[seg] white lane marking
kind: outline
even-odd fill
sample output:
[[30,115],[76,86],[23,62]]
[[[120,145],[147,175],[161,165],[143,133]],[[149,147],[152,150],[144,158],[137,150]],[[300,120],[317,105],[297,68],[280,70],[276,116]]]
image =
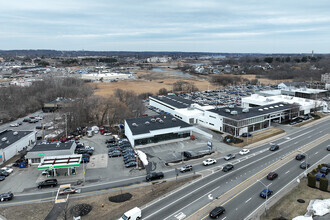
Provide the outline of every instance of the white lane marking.
[[248,203],[252,198],[252,197],[248,199],[245,203]]
[[269,184],[267,185],[269,186],[273,184],[271,183]]
[[174,217],[178,219],[179,220],[181,220],[185,218],[187,216],[182,212],[179,213],[174,216]]
[[318,152],[315,152],[315,154],[318,154]]
[[295,144],[299,143],[297,142],[293,143]]
[[227,218],[225,217],[221,220],[225,220]]
[[289,169],[285,174],[287,174],[291,171]]

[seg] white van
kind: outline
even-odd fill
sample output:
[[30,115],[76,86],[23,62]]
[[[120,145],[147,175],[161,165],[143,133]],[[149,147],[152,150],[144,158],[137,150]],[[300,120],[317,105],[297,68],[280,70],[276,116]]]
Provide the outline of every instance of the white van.
[[140,209],[137,207],[134,208],[124,213],[122,217],[118,220],[136,220],[141,218],[141,209]]

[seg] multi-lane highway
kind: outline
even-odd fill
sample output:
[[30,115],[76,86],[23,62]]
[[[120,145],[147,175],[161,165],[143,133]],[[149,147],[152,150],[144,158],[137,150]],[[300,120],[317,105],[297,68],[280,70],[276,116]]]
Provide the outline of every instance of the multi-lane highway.
[[[305,171],[299,168],[300,162],[295,160],[294,156],[298,153],[298,149],[308,154],[308,163],[313,165],[327,154],[326,146],[330,144],[329,135],[330,120],[326,120],[306,128],[302,128],[295,133],[290,134],[272,142],[279,145],[280,149],[274,152],[268,151],[270,143],[264,144],[251,150],[249,154],[242,156],[237,154],[235,159],[227,162],[222,158],[216,158],[218,163],[205,168],[201,163],[193,165],[195,173],[208,173],[210,174],[188,185],[176,190],[165,197],[142,207],[143,219],[207,219],[209,211],[216,205],[223,205],[226,209],[226,213],[220,217],[230,219],[243,219],[247,217],[266,200],[259,198],[259,193],[264,187],[258,180],[262,181],[265,185],[272,184],[270,187],[276,195],[287,183]],[[112,189],[123,187],[133,187],[151,184],[145,182],[145,176],[132,178],[109,182],[83,186],[80,187],[82,193],[72,196],[86,196],[98,193],[100,194]],[[10,202],[1,204],[6,206],[12,205],[54,200],[57,190],[51,189],[40,190],[36,189],[30,193],[15,195],[15,199]],[[265,177],[269,171],[275,171],[279,174],[278,178],[272,181],[266,180]],[[226,163],[233,163],[234,169],[225,174],[221,169]],[[166,179],[174,179],[176,175],[173,169],[164,172]],[[179,175],[192,175],[193,171],[189,173]]]
[[270,144],[265,144],[251,151],[250,155],[232,161],[235,167],[231,172],[225,173],[218,169],[212,174],[193,183],[188,186],[169,195],[163,199],[147,205],[143,210],[143,219],[182,219],[188,217],[192,219],[208,218],[208,212],[216,205],[223,205],[226,209],[226,214],[221,218],[236,219],[244,219],[255,209],[265,201],[259,197],[259,193],[265,188],[258,180],[259,179],[266,185],[272,183],[264,178],[270,170],[279,173],[279,178],[273,181],[273,189],[275,193],[285,186],[288,182],[297,177],[301,173],[305,171],[299,168],[300,162],[293,159],[298,152],[299,148],[308,154],[308,163],[313,164],[317,162],[327,154],[326,147],[329,143],[329,133],[330,121],[326,120],[318,124],[281,138],[273,142],[280,146],[280,150],[273,152],[268,150]]

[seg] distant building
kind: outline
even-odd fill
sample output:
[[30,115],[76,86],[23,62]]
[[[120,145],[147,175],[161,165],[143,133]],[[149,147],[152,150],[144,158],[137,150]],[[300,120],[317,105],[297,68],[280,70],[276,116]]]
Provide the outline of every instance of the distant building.
[[280,83],[278,86],[278,89],[288,89],[292,88],[290,89],[295,88],[306,87],[306,83],[302,82],[282,82],[284,83]]
[[73,102],[75,100],[71,99],[68,99],[60,97],[59,97],[54,100],[49,102],[44,103],[43,108],[42,107],[43,112],[53,112],[63,107],[67,106]]
[[147,62],[150,63],[166,63],[172,60],[172,58],[170,57],[149,57],[151,58],[147,58]]
[[85,80],[100,81],[108,81],[119,80],[132,78],[132,74],[116,73],[112,73],[108,72],[110,73],[97,73],[81,74],[81,78]]
[[21,151],[30,147],[34,145],[36,141],[35,132],[31,131],[20,131],[7,130],[0,132],[0,164],[2,164],[13,157]]
[[321,77],[321,82],[328,84],[330,84],[330,73],[324,73],[326,74],[322,74]]

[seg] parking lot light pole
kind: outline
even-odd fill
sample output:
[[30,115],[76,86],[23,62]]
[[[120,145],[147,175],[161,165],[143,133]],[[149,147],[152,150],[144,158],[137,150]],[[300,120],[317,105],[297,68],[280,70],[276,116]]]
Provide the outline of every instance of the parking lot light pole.
[[269,187],[270,183],[269,185],[265,185],[262,181],[258,180],[258,182],[259,182],[266,187],[267,192],[266,193],[265,209],[266,216],[267,214],[267,205],[268,195]]

